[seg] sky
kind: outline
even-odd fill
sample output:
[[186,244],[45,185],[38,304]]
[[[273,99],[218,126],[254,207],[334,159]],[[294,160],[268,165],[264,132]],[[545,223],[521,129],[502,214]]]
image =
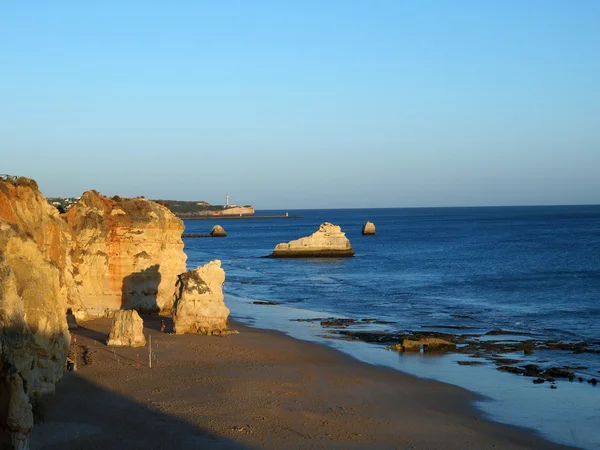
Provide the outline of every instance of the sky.
[[600,204],[600,2],[595,0],[425,0],[155,1],[31,1],[0,1],[0,172],[35,178],[46,196],[77,196],[92,188],[106,195],[139,196],[157,199],[203,200],[222,205],[228,192],[233,203],[252,204],[258,209],[577,204]]

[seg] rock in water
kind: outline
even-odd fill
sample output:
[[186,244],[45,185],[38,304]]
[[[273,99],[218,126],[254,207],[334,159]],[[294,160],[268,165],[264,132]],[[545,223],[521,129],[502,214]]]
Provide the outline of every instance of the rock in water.
[[127,346],[132,347],[140,347],[146,345],[146,340],[143,331],[143,321],[136,310],[120,310],[115,313],[111,327],[107,345],[121,347]]
[[362,231],[362,235],[374,235],[376,234],[376,230],[375,226],[372,222],[368,221],[364,224]]
[[346,257],[353,256],[355,253],[351,247],[350,242],[346,237],[339,226],[327,222],[320,225],[319,229],[310,236],[291,241],[288,243],[281,243],[276,246],[270,257]]
[[226,237],[227,235],[223,227],[219,225],[216,225],[211,229],[210,234],[211,236],[216,237]]
[[390,347],[394,350],[404,352],[420,352],[422,345],[424,352],[431,351],[441,351],[454,350],[457,346],[452,342],[437,338],[431,338],[429,337],[416,340],[403,339],[402,343]]
[[224,297],[222,291],[222,286],[225,280],[225,273],[218,259],[205,265],[186,272],[180,275],[177,283],[173,313],[174,329],[176,334],[192,333],[207,334],[214,334],[227,329],[227,319],[230,312],[224,303]]

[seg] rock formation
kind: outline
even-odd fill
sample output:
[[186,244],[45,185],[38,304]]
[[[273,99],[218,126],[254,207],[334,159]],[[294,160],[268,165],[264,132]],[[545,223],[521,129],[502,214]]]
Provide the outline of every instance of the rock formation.
[[[33,425],[33,413],[32,400],[37,396],[55,391],[54,385],[64,371],[69,338],[65,313],[70,286],[65,276],[69,273],[59,266],[60,259],[69,253],[63,253],[64,236],[56,215],[39,202],[37,186],[31,180],[21,179],[13,181],[0,181],[0,443],[2,449],[28,449],[28,435]],[[34,226],[36,218],[41,226],[48,226],[47,232]]]
[[376,234],[376,230],[375,226],[372,222],[368,221],[367,221],[364,225],[362,229],[362,235],[374,235]]
[[125,346],[134,347],[146,346],[146,340],[143,331],[143,321],[136,310],[120,310],[115,313],[108,338],[107,345],[121,347]]
[[440,338],[428,337],[416,340],[405,339],[399,344],[393,345],[392,349],[397,351],[406,352],[420,352],[422,346],[424,352],[431,351],[440,351],[453,350],[457,347],[454,343]]
[[210,234],[213,237],[223,237],[227,236],[227,235],[223,227],[219,225],[216,225],[211,229]]
[[41,194],[35,181],[22,177],[15,180],[0,180],[0,218],[11,224],[16,225],[36,243],[44,258],[55,263],[59,271],[61,295],[76,316],[81,317],[85,315],[82,309],[81,297],[73,276],[74,269],[71,262],[70,254],[72,247],[72,237],[66,223],[61,218],[57,209],[48,203],[45,197]]
[[104,315],[106,310],[132,309],[170,312],[172,307],[174,287],[179,274],[185,271],[186,258],[181,237],[184,227],[182,221],[171,213],[167,208],[147,199],[139,198],[133,199],[107,198],[94,191],[87,191],[65,216],[73,241],[72,257],[76,282],[80,287],[83,308],[92,316]]
[[176,334],[192,333],[207,334],[213,334],[225,330],[227,326],[227,320],[230,310],[225,306],[222,288],[225,278],[225,274],[218,259],[205,265],[181,274],[178,279],[173,310],[174,329]]
[[276,246],[270,257],[344,257],[353,256],[355,252],[351,247],[350,243],[339,226],[331,224],[326,222],[320,225],[319,229],[310,236],[291,241],[288,243],[281,243]]

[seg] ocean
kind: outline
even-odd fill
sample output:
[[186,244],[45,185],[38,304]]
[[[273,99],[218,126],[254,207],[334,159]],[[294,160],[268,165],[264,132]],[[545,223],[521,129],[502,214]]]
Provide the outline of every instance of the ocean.
[[[298,338],[318,341],[369,363],[390,366],[408,373],[461,386],[484,396],[476,403],[483,413],[495,420],[532,429],[551,440],[585,448],[600,448],[600,387],[587,382],[600,376],[600,206],[418,208],[257,211],[257,215],[299,215],[303,218],[185,221],[186,233],[208,233],[215,223],[225,227],[227,238],[184,239],[189,269],[219,258],[226,273],[225,299],[233,318],[254,326],[279,330]],[[502,345],[530,341],[544,344],[530,352],[488,349],[487,353],[403,354],[386,350],[386,345],[359,338],[370,333],[396,334],[417,331],[437,332],[468,336],[478,342]],[[340,225],[357,254],[352,258],[320,259],[264,259],[277,244],[312,234],[325,221]],[[574,373],[574,379],[532,384],[533,378],[497,370],[504,365],[519,367],[532,363],[542,368],[559,367]],[[361,228],[367,220],[376,224],[376,236],[361,236]],[[329,326],[320,323],[330,318],[355,319],[354,323]]]

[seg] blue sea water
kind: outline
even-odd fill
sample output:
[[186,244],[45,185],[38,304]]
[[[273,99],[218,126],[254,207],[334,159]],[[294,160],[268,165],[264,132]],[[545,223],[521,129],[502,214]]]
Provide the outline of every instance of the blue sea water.
[[[522,334],[523,339],[587,341],[600,347],[600,206],[559,206],[551,207],[511,207],[308,210],[288,211],[303,218],[196,221],[186,221],[186,233],[207,233],[216,222],[225,228],[229,236],[219,239],[184,239],[189,268],[220,258],[226,273],[225,294],[233,317],[256,326],[284,331],[295,337],[320,341],[370,363],[388,365],[419,376],[433,378],[465,387],[488,397],[477,406],[497,420],[534,429],[552,440],[586,448],[600,448],[600,385],[595,388],[586,383],[557,383],[558,389],[550,390],[548,384],[534,386],[529,378],[498,372],[492,363],[479,367],[460,366],[455,362],[466,357],[454,355],[432,357],[421,354],[408,357],[386,350],[380,345],[326,339],[327,332],[317,324],[292,320],[323,317],[370,318],[393,322],[385,325],[366,324],[362,327],[386,331],[421,330],[481,334],[498,328]],[[277,244],[311,234],[325,221],[340,225],[357,253],[353,258],[327,259],[263,259]],[[577,367],[576,374],[585,378],[600,377],[600,354],[549,351],[527,356],[511,355],[528,363]],[[368,219],[378,228],[375,236],[361,236],[361,228]],[[257,211],[258,215],[285,214],[285,211]],[[277,306],[257,305],[253,301],[273,301]],[[495,339],[519,339],[514,335]]]

